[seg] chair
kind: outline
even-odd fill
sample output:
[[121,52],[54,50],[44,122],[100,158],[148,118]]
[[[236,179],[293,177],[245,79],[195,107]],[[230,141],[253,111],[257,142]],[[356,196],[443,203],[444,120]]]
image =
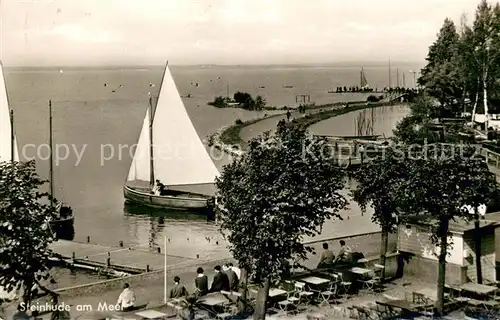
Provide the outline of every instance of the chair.
[[381,281],[380,282],[383,280],[381,276],[382,276],[382,271],[386,268],[382,265],[378,264],[374,264],[373,269],[375,276],[374,275],[373,279],[377,279]]
[[344,298],[348,298],[349,293],[353,282],[345,281],[344,280],[342,273],[337,273],[338,279],[339,279],[340,287],[341,287],[343,292],[342,292],[341,296]]
[[296,296],[299,298],[299,303],[305,300],[306,304],[307,305],[308,305],[311,299],[311,298],[314,294],[313,292],[309,291],[306,290],[306,284],[302,282],[295,282],[294,284]]
[[229,313],[223,312],[225,313],[220,313],[216,315],[215,319],[226,320],[226,319],[230,319],[233,315],[230,313]]
[[[281,312],[282,312],[286,315],[291,312],[290,308],[294,309],[291,311],[296,311],[300,300],[300,298],[295,296],[297,290],[293,289],[291,290],[287,290],[287,297],[285,300],[281,301],[278,302],[278,306]],[[289,284],[293,284],[293,282],[291,281],[284,281]]]
[[321,303],[325,303],[328,305],[330,304],[330,300],[336,295],[337,291],[337,283],[335,280],[334,282],[330,282],[328,289],[325,291],[323,291],[319,292],[319,296],[321,297],[322,301]]

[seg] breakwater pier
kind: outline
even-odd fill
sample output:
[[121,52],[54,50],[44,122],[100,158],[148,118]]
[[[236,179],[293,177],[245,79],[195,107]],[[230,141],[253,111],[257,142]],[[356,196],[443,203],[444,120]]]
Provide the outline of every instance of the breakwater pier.
[[109,246],[87,243],[63,240],[59,240],[50,244],[50,248],[53,253],[53,259],[64,263],[73,268],[82,268],[100,270],[110,270],[130,274],[137,274],[164,269],[166,261],[167,268],[175,268],[190,265],[199,260],[203,263],[202,259],[184,257],[167,254],[165,262],[165,255],[159,247],[154,251],[131,247]]

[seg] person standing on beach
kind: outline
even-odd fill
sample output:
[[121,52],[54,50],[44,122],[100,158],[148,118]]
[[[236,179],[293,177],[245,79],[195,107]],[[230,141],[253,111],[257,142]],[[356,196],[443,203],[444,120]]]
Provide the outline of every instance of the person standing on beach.
[[133,291],[130,288],[128,283],[125,283],[123,287],[124,289],[120,295],[118,299],[118,300],[117,304],[121,306],[123,312],[127,312],[133,310],[133,309],[135,302],[135,295]]

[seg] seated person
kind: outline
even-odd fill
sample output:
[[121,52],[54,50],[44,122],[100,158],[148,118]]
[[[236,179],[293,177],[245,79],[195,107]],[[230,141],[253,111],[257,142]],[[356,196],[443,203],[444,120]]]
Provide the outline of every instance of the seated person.
[[352,251],[350,247],[346,245],[345,241],[344,240],[340,240],[340,245],[341,247],[337,256],[334,261],[334,263],[338,263],[347,264],[352,262]]
[[167,187],[166,189],[165,185],[161,184],[159,186],[159,195],[163,195],[162,196],[167,194]]
[[327,268],[332,267],[335,257],[333,253],[329,248],[327,243],[323,243],[323,251],[321,254],[317,267],[318,269],[323,268]]
[[208,279],[206,275],[204,275],[204,269],[200,267],[197,270],[197,276],[195,279],[195,283],[196,289],[195,293],[199,296],[201,296],[205,295],[209,292],[208,285]]
[[165,186],[161,183],[159,179],[157,179],[153,187],[152,192],[155,195],[161,195],[162,190],[166,189],[165,188]]
[[177,276],[175,276],[174,279],[174,286],[171,288],[169,298],[171,299],[182,298],[188,296],[188,293],[186,289],[183,285],[180,285],[180,278]]

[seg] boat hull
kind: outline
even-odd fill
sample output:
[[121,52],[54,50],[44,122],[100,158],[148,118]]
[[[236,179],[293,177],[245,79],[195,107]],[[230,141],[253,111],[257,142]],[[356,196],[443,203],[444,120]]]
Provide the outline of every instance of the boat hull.
[[70,217],[64,218],[56,220],[54,220],[50,222],[50,226],[52,230],[55,234],[58,239],[69,240],[73,240],[75,235],[74,226],[74,217],[72,216]]
[[183,192],[178,195],[161,195],[163,196],[154,195],[142,190],[132,188],[126,185],[123,187],[125,201],[139,205],[155,208],[166,209],[170,209],[192,211],[196,212],[209,210],[211,206],[209,201],[212,197]]

